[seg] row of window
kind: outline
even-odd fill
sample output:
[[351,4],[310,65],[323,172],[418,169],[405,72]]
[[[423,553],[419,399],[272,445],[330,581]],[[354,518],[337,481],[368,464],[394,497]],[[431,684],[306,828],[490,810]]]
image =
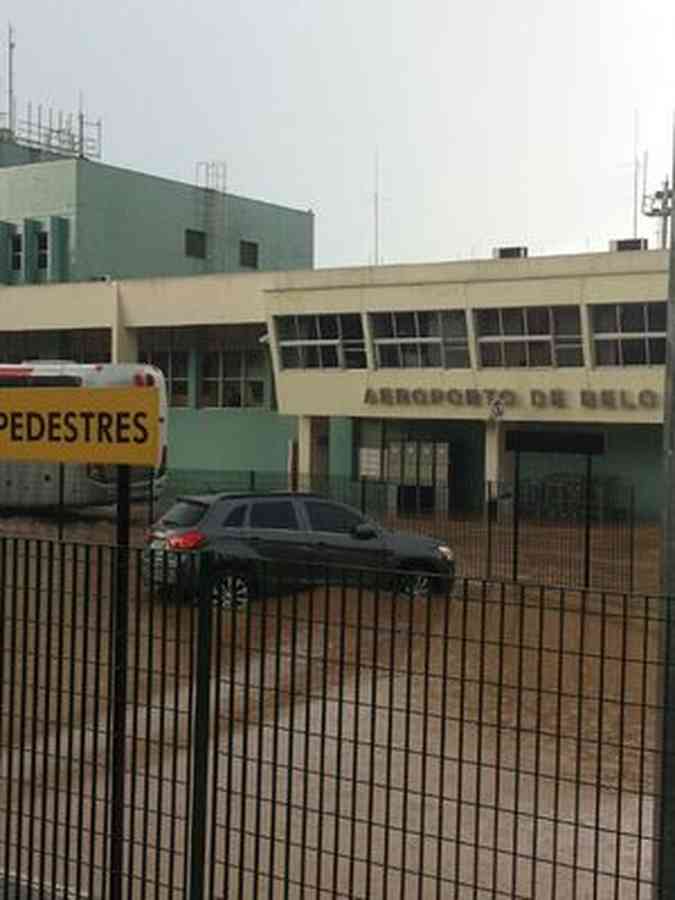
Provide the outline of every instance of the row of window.
[[[267,405],[266,388],[268,367],[263,349],[247,349],[243,350],[211,351],[201,353],[198,360],[197,405],[203,408],[259,408]],[[169,402],[172,407],[185,407],[189,405],[189,351],[172,349],[168,350],[141,350],[140,361],[150,363],[161,369],[166,379]]]
[[[205,260],[208,254],[208,237],[205,231],[194,229],[185,229],[185,253],[186,257]],[[239,264],[240,268],[259,269],[259,247],[258,242],[243,240],[239,244]]]
[[[580,367],[585,365],[580,308],[575,306],[482,308],[472,313],[478,365],[482,367]],[[466,310],[370,313],[367,318],[375,365],[379,368],[470,368],[469,330]],[[334,368],[367,369],[366,337],[362,315],[356,313],[344,314],[281,315],[274,319],[282,369]],[[641,365],[659,365],[665,363],[666,301],[596,305],[589,306],[594,366]]]
[[[12,234],[10,245],[10,269],[13,271],[21,271],[23,263],[23,257],[24,247],[23,234]],[[48,269],[49,255],[49,234],[45,231],[36,232],[37,269],[42,270]]]

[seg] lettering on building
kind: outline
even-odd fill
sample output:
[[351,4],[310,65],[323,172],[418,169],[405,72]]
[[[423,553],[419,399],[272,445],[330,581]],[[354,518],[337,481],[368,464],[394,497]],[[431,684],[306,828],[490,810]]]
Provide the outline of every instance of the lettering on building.
[[588,409],[625,411],[632,410],[656,410],[662,406],[662,395],[650,389],[636,391],[617,389],[583,390],[576,392],[559,389],[533,389],[521,395],[510,389],[413,388],[367,387],[364,396],[364,403],[368,405],[449,407],[490,408],[498,401],[504,408],[526,406],[535,409],[565,410],[578,406]]

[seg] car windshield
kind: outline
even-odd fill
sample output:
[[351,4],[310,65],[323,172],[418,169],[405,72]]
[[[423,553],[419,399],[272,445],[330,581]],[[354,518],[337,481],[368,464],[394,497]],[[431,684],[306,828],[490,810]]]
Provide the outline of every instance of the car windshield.
[[164,526],[179,527],[186,527],[194,525],[199,522],[208,508],[207,504],[197,501],[183,499],[177,501],[160,520],[160,524]]

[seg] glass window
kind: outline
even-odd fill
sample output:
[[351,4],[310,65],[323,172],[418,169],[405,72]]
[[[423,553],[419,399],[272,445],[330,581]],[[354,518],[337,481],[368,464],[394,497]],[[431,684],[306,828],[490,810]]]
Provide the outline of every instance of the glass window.
[[407,312],[405,313],[395,313],[394,317],[395,325],[395,332],[397,337],[415,337],[416,335],[415,317],[414,313]]
[[393,328],[393,319],[390,313],[373,313],[370,318],[372,332],[374,339],[393,337],[394,333]]
[[619,344],[618,340],[603,340],[595,340],[595,357],[596,365],[600,366],[604,365],[615,366],[620,364],[619,348]]
[[611,333],[617,333],[617,309],[616,305],[599,305],[591,307],[592,315],[592,326],[594,334]]
[[45,230],[37,233],[37,246],[38,250],[37,263],[38,270],[46,270],[48,267],[49,256],[48,252],[49,246],[49,234]]
[[208,505],[204,503],[188,500],[177,500],[160,519],[161,524],[168,527],[189,527],[198,523],[209,509]]
[[502,360],[502,344],[496,342],[492,343],[484,343],[479,346],[480,356],[480,364],[484,367],[499,367],[503,365]]
[[500,324],[498,310],[494,309],[481,309],[476,312],[476,331],[479,336],[495,336],[500,334]]
[[665,332],[667,328],[667,304],[664,302],[647,303],[648,325],[648,332]]
[[251,528],[270,529],[283,529],[298,530],[298,524],[295,510],[292,500],[275,500],[255,502],[251,505],[250,524]]
[[505,365],[508,367],[525,367],[528,363],[525,342],[518,341],[516,342],[506,342],[504,345]]
[[525,328],[523,310],[519,308],[513,309],[508,308],[502,310],[503,331],[504,335],[520,335],[525,334]]
[[[662,365],[665,360],[665,333],[667,321],[667,304],[663,301],[646,303],[636,302],[592,307],[592,319],[594,335],[604,335],[594,340],[595,361],[597,366],[640,365]],[[620,340],[620,335],[633,335]]]
[[559,367],[574,367],[583,365],[583,353],[581,345],[558,345],[556,348],[556,365]]
[[641,333],[645,331],[645,310],[643,304],[634,303],[632,304],[622,304],[620,307],[620,320],[622,332],[636,332]]
[[552,364],[551,353],[551,343],[548,341],[533,341],[528,343],[529,366],[536,367],[549,366]]
[[527,333],[531,335],[546,334],[551,334],[550,317],[550,311],[548,307],[532,307],[526,309]]
[[467,328],[465,311],[445,311],[441,313],[443,334],[447,338],[465,338],[467,335]]
[[383,368],[397,368],[401,367],[401,362],[399,352],[400,348],[398,344],[380,344],[377,348],[378,365]]
[[664,338],[651,338],[648,340],[649,362],[653,365],[660,365],[665,364],[666,358],[666,342]]
[[223,527],[230,528],[243,526],[247,507],[246,504],[240,504],[232,509],[226,516],[223,522]]
[[581,335],[580,313],[578,307],[565,306],[563,307],[553,307],[552,311],[553,313],[554,331],[556,335]]
[[647,363],[646,344],[643,339],[626,339],[621,342],[622,359],[624,365],[643,365]]
[[259,246],[257,242],[242,240],[240,243],[240,267],[254,269],[258,269],[259,263]]
[[185,255],[192,258],[205,259],[207,254],[207,237],[206,232],[193,229],[185,229]]
[[358,525],[363,523],[364,519],[353,511],[343,507],[328,502],[309,500],[305,502],[305,506],[312,530],[339,533],[349,533]]
[[[360,314],[313,314],[294,317],[277,317],[276,323],[282,368],[336,368],[361,369],[367,367],[365,344],[362,322]],[[287,320],[295,317],[295,327]]]

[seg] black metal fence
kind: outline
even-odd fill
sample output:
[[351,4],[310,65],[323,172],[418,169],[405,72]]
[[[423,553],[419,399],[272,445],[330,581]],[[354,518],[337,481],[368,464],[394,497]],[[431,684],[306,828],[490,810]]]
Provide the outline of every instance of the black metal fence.
[[[383,523],[401,530],[430,533],[450,543],[456,550],[458,568],[463,577],[494,578],[627,591],[657,592],[660,588],[658,577],[660,540],[657,529],[647,523],[636,523],[633,486],[618,479],[594,479],[587,485],[583,476],[560,475],[515,484],[483,482],[461,485],[409,485],[364,479],[357,481],[345,478],[304,478],[280,472],[186,470],[172,472],[158,500],[149,489],[147,501],[134,504],[135,540],[141,543],[146,527],[181,494],[228,490],[311,490],[355,506]],[[70,540],[115,540],[113,510],[53,510],[43,515],[16,513],[0,518],[0,530],[32,536],[58,537]]]
[[381,583],[365,587],[366,573],[318,573],[316,584],[299,590],[280,585],[241,611],[213,608],[206,593],[188,603],[171,602],[164,590],[143,588],[143,556],[131,552],[128,592],[118,579],[127,562],[115,548],[1,536],[0,549],[0,896],[208,898],[504,898],[671,897],[660,878],[673,848],[663,841],[673,812],[662,808],[660,784],[672,780],[673,754],[663,754],[664,677],[673,669],[672,646],[663,640],[671,606],[657,598],[465,579],[428,602],[408,602]]

